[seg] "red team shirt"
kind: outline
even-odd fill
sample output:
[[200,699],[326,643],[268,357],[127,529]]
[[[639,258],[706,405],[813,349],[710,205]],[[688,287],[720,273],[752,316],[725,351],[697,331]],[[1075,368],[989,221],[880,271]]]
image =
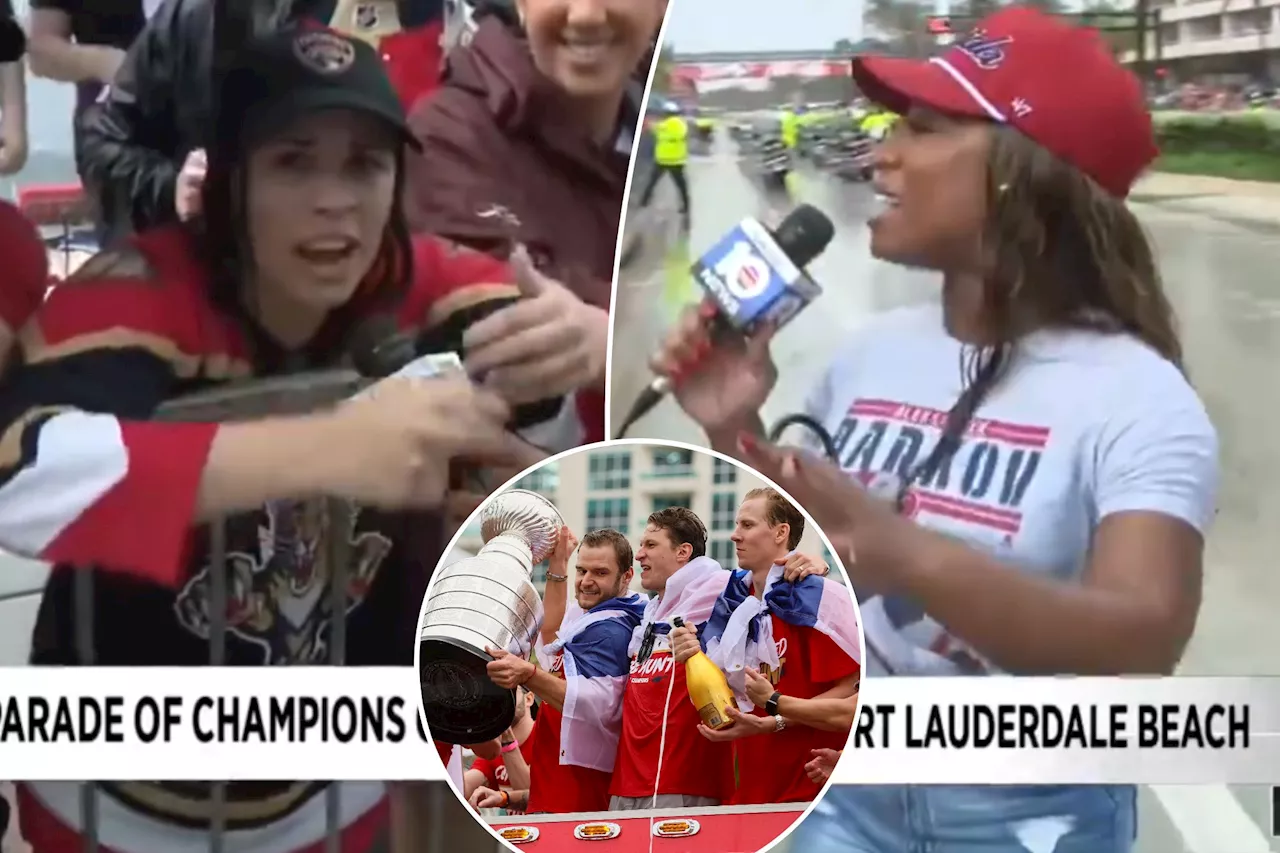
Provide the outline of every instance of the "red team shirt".
[[[531,783],[529,813],[560,813],[606,811],[609,805],[610,773],[560,763],[563,712],[544,702],[539,709],[536,728],[540,733],[535,741],[531,757],[525,756],[530,765]],[[557,677],[563,679],[563,654],[559,653],[552,658],[547,670]]]
[[[703,797],[727,803],[735,789],[733,744],[708,742],[698,731],[699,717],[687,693],[684,667],[675,665],[669,650],[655,650],[643,665],[633,659],[623,704],[623,726],[610,795],[624,797],[649,797],[653,795],[664,715],[668,719],[659,794],[676,794]],[[669,712],[665,714],[669,688],[671,692]]]
[[[753,736],[734,742],[739,770],[739,783],[731,804],[756,804],[812,801],[822,788],[808,778],[803,766],[812,758],[811,750],[821,748],[844,749],[849,733],[822,732],[805,726],[793,724],[781,732]],[[784,695],[799,698],[812,698],[830,689],[839,681],[859,671],[859,666],[828,637],[815,629],[791,625],[771,614],[772,629],[780,664],[774,688]],[[764,710],[758,708],[753,710],[756,716],[765,716]]]

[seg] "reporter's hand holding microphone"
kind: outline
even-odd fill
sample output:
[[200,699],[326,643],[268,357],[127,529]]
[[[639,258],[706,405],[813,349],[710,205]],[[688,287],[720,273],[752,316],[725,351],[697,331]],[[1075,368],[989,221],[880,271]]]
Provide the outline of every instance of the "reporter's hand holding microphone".
[[811,205],[799,205],[772,231],[755,219],[745,220],[693,265],[693,274],[707,292],[701,305],[687,309],[650,364],[658,378],[640,395],[616,437],[620,437],[669,391],[684,411],[704,429],[714,449],[734,455],[737,432],[763,433],[758,413],[775,386],[778,374],[768,349],[775,333],[821,292],[803,268],[825,249],[835,234],[831,220]]
[[688,308],[678,323],[668,334],[660,351],[651,359],[650,366],[655,375],[670,379],[672,396],[683,411],[705,431],[713,448],[732,455],[739,431],[763,432],[758,413],[776,386],[778,375],[769,349],[776,328],[767,325],[751,335],[718,343],[712,342],[712,323],[716,307],[704,304]]

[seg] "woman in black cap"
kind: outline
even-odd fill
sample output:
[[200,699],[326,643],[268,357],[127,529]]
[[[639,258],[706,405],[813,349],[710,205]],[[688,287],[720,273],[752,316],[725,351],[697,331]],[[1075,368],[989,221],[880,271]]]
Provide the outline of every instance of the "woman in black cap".
[[[418,603],[441,549],[439,515],[453,459],[524,465],[531,457],[506,429],[512,411],[503,400],[460,377],[382,380],[371,394],[320,413],[219,424],[152,420],[160,405],[171,398],[234,380],[340,365],[353,330],[380,317],[411,331],[426,327],[442,304],[467,299],[472,289],[519,293],[505,265],[430,237],[409,238],[400,204],[405,146],[412,146],[401,104],[373,48],[319,27],[289,29],[248,44],[221,84],[218,126],[210,139],[202,218],[138,235],[122,247],[91,259],[49,298],[21,339],[22,363],[0,391],[0,418],[6,437],[0,493],[0,537],[6,548],[53,562],[33,638],[32,664],[84,665],[73,576],[93,572],[93,664],[190,666],[209,663],[212,626],[226,620],[225,663],[250,666],[295,664],[410,665]],[[378,783],[277,782],[228,785],[225,818],[241,853],[290,853],[323,849],[326,786],[341,785],[343,851],[367,850],[386,825],[385,789]],[[212,823],[212,799],[203,785],[101,782],[97,833],[104,849],[125,853],[171,852]],[[19,790],[24,832],[36,850],[80,849],[77,783],[38,783]],[[212,611],[210,574],[225,567],[229,600],[225,615]],[[217,566],[205,523],[225,518],[225,566]],[[345,615],[345,645],[330,636],[338,609]],[[544,282],[527,272],[514,277],[527,288]]]

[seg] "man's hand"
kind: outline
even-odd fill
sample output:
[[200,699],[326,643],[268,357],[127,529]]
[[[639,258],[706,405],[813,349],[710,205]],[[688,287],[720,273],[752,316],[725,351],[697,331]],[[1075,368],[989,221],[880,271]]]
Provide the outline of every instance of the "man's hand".
[[790,582],[797,582],[811,575],[827,576],[830,570],[828,564],[821,558],[796,552],[775,560],[775,564],[783,567],[783,579]]
[[536,666],[530,661],[501,649],[486,648],[485,651],[495,659],[486,665],[488,675],[494,684],[504,689],[513,689],[526,683],[536,671]]
[[748,667],[744,669],[746,680],[746,693],[756,707],[763,709],[775,691],[775,686],[757,670]]
[[725,713],[734,723],[730,726],[716,731],[699,722],[698,731],[703,737],[712,742],[728,742],[752,736],[775,732],[777,725],[775,718],[771,716],[758,716],[750,714],[744,714],[735,707],[725,708]]
[[469,805],[477,811],[488,808],[499,808],[503,806],[503,797],[502,792],[494,790],[484,786],[480,786],[473,791],[468,800]]
[[514,406],[562,396],[582,388],[602,386],[604,381],[609,325],[609,312],[586,304],[562,284],[539,272],[523,246],[514,251],[510,262],[523,299],[492,314],[469,328],[464,336],[465,363],[469,375],[485,375],[485,383]]
[[94,46],[93,58],[94,76],[100,83],[109,86],[113,83],[117,73],[126,55],[124,50],[106,45]]
[[568,560],[578,546],[579,542],[568,526],[562,526],[558,534],[556,545],[549,559],[549,572],[558,575],[567,575]]
[[189,220],[200,213],[201,193],[207,169],[206,152],[202,149],[197,149],[188,154],[178,175],[174,199],[175,209],[180,219]]
[[696,628],[686,625],[671,629],[669,640],[671,649],[674,658],[677,663],[684,663],[702,650],[698,640]]
[[809,778],[814,782],[820,785],[825,784],[830,777],[843,751],[826,748],[810,750],[813,757],[804,767]]

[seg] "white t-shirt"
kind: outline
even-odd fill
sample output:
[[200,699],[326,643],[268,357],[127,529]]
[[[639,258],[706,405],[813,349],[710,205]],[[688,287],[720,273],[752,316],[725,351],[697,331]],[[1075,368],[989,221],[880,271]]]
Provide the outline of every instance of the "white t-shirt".
[[[1199,398],[1178,369],[1134,337],[1069,330],[1039,332],[1020,344],[1008,370],[981,404],[958,452],[930,481],[916,484],[904,510],[922,525],[964,540],[1021,569],[1071,583],[1082,575],[1093,534],[1102,518],[1126,510],[1154,511],[1180,518],[1203,532],[1214,515],[1219,473],[1217,435]],[[840,352],[810,398],[808,410],[833,436],[842,467],[865,480],[882,473],[904,477],[925,459],[939,438],[946,413],[961,394],[963,344],[946,334],[939,306],[905,308],[882,315]],[[871,672],[911,674],[978,674],[996,670],[906,598],[877,596],[861,603]]]

